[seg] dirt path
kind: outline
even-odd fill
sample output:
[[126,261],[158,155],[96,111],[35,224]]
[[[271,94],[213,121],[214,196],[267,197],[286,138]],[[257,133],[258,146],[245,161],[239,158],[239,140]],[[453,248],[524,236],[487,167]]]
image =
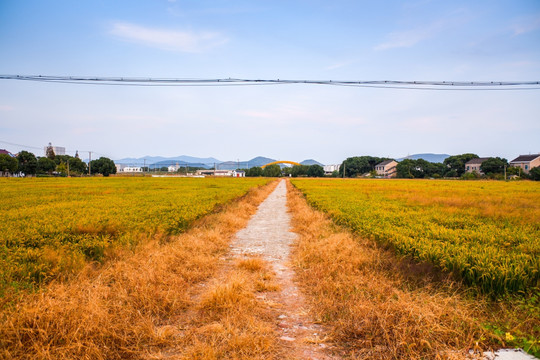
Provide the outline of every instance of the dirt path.
[[280,334],[280,339],[293,358],[304,359],[337,359],[338,357],[330,355],[330,345],[325,342],[324,329],[313,321],[308,315],[303,296],[293,281],[294,273],[288,263],[291,243],[298,237],[295,233],[290,232],[291,220],[286,204],[287,198],[286,182],[282,180],[276,188],[259,207],[257,212],[250,220],[247,227],[238,232],[231,246],[231,252],[235,257],[258,256],[271,264],[276,275],[276,280],[282,291],[262,293],[257,297],[275,310]]

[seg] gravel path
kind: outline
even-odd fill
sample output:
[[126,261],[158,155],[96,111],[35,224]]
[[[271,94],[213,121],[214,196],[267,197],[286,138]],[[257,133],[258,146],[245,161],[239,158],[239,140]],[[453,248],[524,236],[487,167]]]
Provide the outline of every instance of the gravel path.
[[294,358],[305,359],[338,359],[328,354],[329,345],[325,343],[324,330],[320,325],[314,324],[307,313],[303,296],[293,281],[294,273],[288,263],[291,243],[295,240],[297,235],[289,231],[291,227],[291,218],[286,207],[287,193],[285,181],[282,180],[268,198],[260,204],[257,212],[250,220],[247,227],[238,232],[235,239],[231,245],[231,253],[237,257],[248,256],[258,256],[271,264],[276,275],[276,279],[282,291],[263,293],[258,298],[277,310],[277,321],[280,333],[280,339],[290,351],[290,355]]

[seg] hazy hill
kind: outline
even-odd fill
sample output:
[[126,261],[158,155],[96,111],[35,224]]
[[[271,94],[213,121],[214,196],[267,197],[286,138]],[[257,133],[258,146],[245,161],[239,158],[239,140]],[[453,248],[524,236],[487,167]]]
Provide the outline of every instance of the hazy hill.
[[301,162],[299,163],[302,165],[317,165],[324,166],[323,164],[315,160],[311,159],[308,159]]
[[434,163],[443,163],[444,159],[451,156],[452,155],[444,154],[422,153],[424,154],[417,154],[409,155],[409,156],[397,159],[395,160],[399,162],[405,159],[409,159],[416,160],[421,159]]
[[207,164],[208,167],[213,167],[213,163],[220,163],[221,161],[212,157],[204,158],[195,157],[184,155],[172,157],[153,156],[149,156],[138,158],[126,158],[114,160],[115,163],[120,164],[137,166],[141,166],[145,164],[152,167],[157,166],[164,166],[173,165],[177,163],[178,161],[179,165],[189,164],[194,164],[194,166],[201,166],[201,164]]
[[[233,170],[239,168],[244,168],[260,167],[276,160],[267,157],[259,156],[249,160],[236,161],[232,160],[223,162],[213,157],[205,158],[201,158],[184,155],[173,157],[149,156],[138,158],[126,158],[115,160],[115,164],[119,164],[135,166],[143,166],[145,163],[148,167],[152,168],[168,166],[177,164],[181,166],[202,167],[211,168],[215,167],[220,170]],[[315,164],[323,166],[324,165],[312,159],[308,159],[301,162],[302,165],[313,165]],[[287,165],[281,165],[282,167]]]

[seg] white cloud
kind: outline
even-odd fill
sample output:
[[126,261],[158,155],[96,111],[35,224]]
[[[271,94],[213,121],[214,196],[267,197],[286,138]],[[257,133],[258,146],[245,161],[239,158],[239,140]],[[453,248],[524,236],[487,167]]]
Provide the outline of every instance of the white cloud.
[[129,23],[119,22],[112,25],[111,34],[123,40],[161,49],[165,50],[195,53],[207,51],[215,47],[225,43],[229,40],[219,33],[204,31],[199,32],[174,30],[151,28]]
[[402,48],[411,47],[424,40],[432,36],[433,33],[431,28],[425,28],[421,29],[408,30],[397,32],[393,32],[388,35],[388,40],[376,46],[374,50],[386,50],[394,48]]

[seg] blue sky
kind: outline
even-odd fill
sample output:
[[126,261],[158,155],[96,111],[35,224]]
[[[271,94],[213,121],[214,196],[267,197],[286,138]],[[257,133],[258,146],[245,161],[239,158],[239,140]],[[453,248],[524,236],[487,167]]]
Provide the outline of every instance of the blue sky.
[[[540,1],[525,1],[181,1],[154,0],[142,1],[46,1],[6,0],[0,1],[0,74],[22,74],[190,78],[260,78],[264,79],[540,81]],[[0,141],[42,147],[49,142],[72,151],[89,149],[112,158],[173,155],[212,156],[222,160],[249,159],[257,155],[300,161],[312,157],[324,163],[339,163],[347,156],[368,155],[397,157],[424,152],[457,154],[466,152],[511,158],[521,154],[540,152],[540,90],[502,91],[438,91],[295,85],[235,87],[127,87],[44,83],[0,80]],[[16,152],[22,148],[0,142],[0,146]]]

